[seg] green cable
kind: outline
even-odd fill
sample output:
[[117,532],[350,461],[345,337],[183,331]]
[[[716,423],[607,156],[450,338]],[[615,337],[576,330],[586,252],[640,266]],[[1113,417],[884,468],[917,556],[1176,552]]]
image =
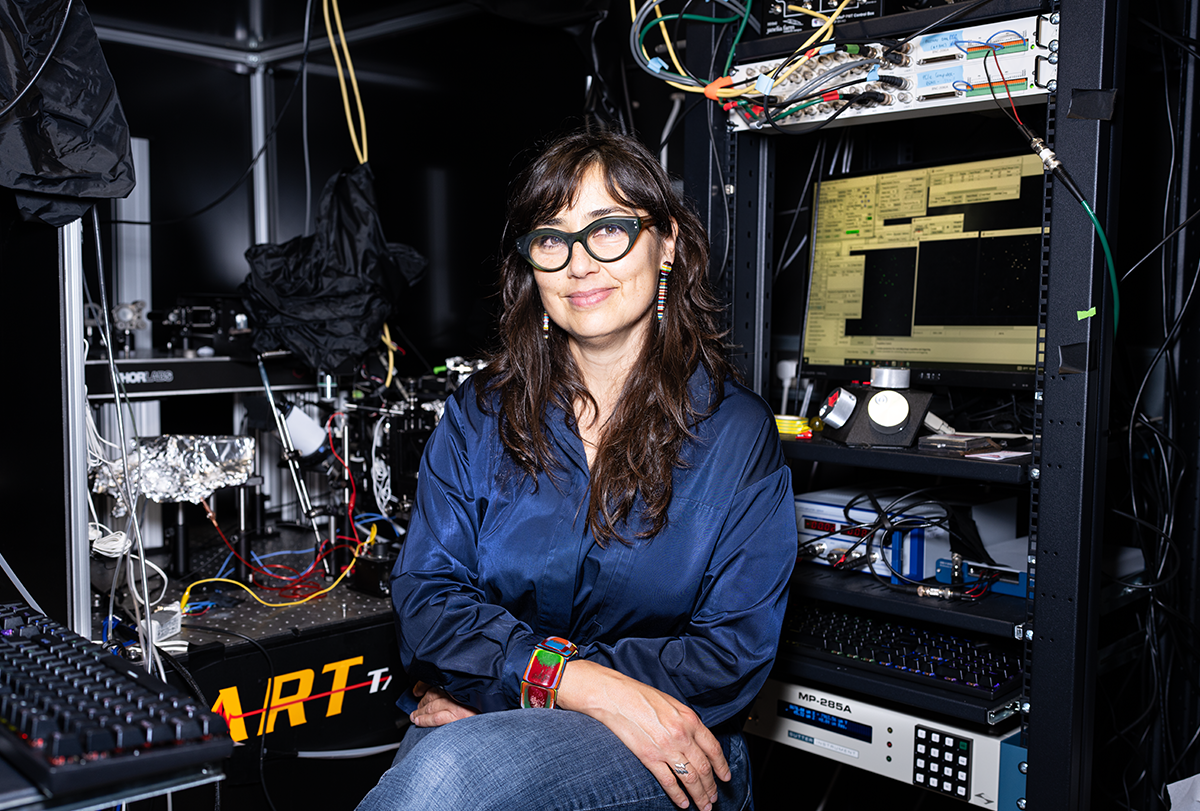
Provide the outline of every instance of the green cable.
[[799,110],[822,103],[825,99],[821,98],[817,98],[806,102],[804,102],[793,107],[780,114],[771,117],[771,121],[778,121],[790,115]]
[[724,70],[721,76],[728,76],[730,72],[732,62],[736,48],[743,34],[749,19],[751,8],[751,0],[746,0],[745,12],[733,42],[730,48]]
[[639,45],[644,49],[644,40],[648,32],[660,24],[670,21],[677,20],[703,22],[715,24],[725,24],[736,22],[740,17],[734,16],[723,18],[717,18],[692,14],[664,14],[662,17],[657,17],[645,25],[639,34]]
[[[737,15],[726,18],[717,18],[691,14],[666,14],[646,24],[640,32],[638,42],[641,49],[645,52],[644,40],[648,32],[660,24],[668,21],[681,19],[687,21],[705,22],[715,24],[728,24],[738,20]],[[659,75],[668,76],[684,81],[696,82],[697,86],[704,86],[692,77],[679,74],[665,70],[658,71]]]
[[1105,255],[1113,296],[1113,309],[1114,331],[1115,336],[1119,319],[1120,300],[1114,262],[1106,236],[1101,225],[1093,211],[1086,201],[1081,199],[1081,205],[1092,222],[1101,242]]

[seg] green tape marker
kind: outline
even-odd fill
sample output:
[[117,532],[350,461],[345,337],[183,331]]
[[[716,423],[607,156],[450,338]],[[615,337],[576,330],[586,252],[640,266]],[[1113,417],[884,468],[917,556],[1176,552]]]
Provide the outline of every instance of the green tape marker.
[[1096,314],[1096,309],[1097,308],[1093,307],[1088,310],[1084,311],[1077,311],[1077,316],[1078,320],[1083,320],[1086,318],[1094,317]]

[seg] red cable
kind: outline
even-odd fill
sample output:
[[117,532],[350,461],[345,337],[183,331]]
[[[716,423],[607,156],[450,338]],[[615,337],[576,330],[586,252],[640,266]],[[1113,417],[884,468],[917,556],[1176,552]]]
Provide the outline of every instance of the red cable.
[[357,530],[353,517],[353,511],[357,496],[355,480],[347,463],[337,453],[331,430],[331,424],[334,416],[347,416],[341,412],[335,412],[327,419],[326,430],[332,455],[342,466],[346,473],[346,477],[351,486],[351,495],[347,507],[347,517],[354,536],[355,543],[359,542]]
[[992,55],[1003,83],[1006,94],[1010,102],[1014,117],[1019,125],[1024,126],[1016,110],[1015,103],[1011,95],[1007,81],[1004,75],[998,59],[997,46],[991,46]]
[[201,504],[219,536],[236,559],[246,566],[252,573],[288,582],[273,586],[251,579],[252,584],[264,590],[276,591],[288,599],[304,597],[305,593],[320,590],[321,585],[308,579],[323,556],[317,557],[305,572],[296,574],[294,578],[285,577],[267,570],[268,567],[284,568],[296,572],[295,568],[282,564],[267,564],[261,567],[246,561],[226,538],[207,502],[202,499]]

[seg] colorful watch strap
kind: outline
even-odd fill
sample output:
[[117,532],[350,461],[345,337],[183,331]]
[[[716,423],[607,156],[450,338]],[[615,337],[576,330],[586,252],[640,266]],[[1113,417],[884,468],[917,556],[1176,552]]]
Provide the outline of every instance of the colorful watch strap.
[[578,653],[578,648],[568,640],[558,637],[549,637],[539,642],[534,649],[522,679],[521,692],[521,707],[526,708],[555,708],[557,691],[561,682],[567,661]]

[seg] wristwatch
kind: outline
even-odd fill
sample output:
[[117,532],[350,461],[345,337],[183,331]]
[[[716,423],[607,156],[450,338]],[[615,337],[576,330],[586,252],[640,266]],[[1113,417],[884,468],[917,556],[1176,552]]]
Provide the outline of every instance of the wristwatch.
[[537,644],[533,651],[528,665],[522,678],[521,691],[521,708],[554,708],[556,703],[557,690],[561,682],[567,661],[578,654],[578,647],[568,640],[558,637],[548,637]]

